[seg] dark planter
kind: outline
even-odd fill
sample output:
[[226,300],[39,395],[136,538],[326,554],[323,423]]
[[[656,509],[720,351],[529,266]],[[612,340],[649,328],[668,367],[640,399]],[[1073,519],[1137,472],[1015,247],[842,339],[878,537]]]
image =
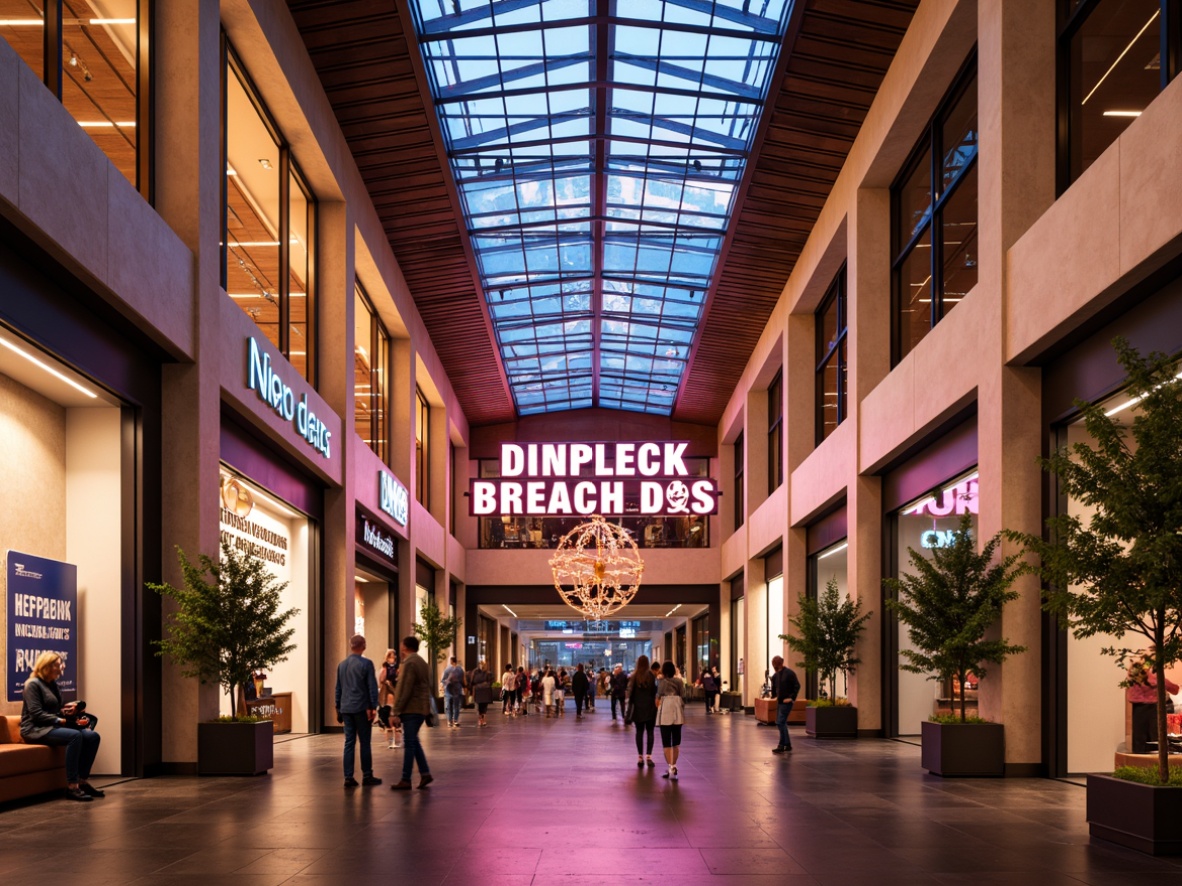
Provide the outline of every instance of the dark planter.
[[818,739],[836,739],[857,738],[858,723],[857,708],[852,706],[832,706],[818,707],[808,706],[805,710],[806,735]]
[[1182,855],[1182,788],[1146,785],[1102,775],[1088,775],[1086,806],[1090,832],[1093,838],[1109,841],[1151,855]]
[[720,710],[728,710],[732,712],[739,712],[743,710],[741,702],[741,695],[736,692],[721,692],[719,700],[719,706]]
[[1002,724],[946,724],[923,722],[922,727],[922,766],[931,773],[945,777],[1005,777],[1004,728]]
[[232,723],[206,722],[198,724],[198,775],[256,775],[265,773],[274,766],[273,742],[274,726],[269,720],[257,723]]

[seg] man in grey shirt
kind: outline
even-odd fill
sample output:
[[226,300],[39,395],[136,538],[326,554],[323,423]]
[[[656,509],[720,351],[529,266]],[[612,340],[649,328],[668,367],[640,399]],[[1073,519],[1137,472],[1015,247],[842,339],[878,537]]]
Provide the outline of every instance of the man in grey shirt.
[[350,640],[350,655],[339,663],[335,688],[336,721],[343,724],[345,736],[344,751],[344,784],[346,788],[359,786],[354,777],[354,748],[359,738],[363,786],[381,785],[381,779],[373,776],[371,742],[372,725],[378,702],[378,692],[375,669],[372,663],[362,655],[366,648],[365,638],[357,633]]

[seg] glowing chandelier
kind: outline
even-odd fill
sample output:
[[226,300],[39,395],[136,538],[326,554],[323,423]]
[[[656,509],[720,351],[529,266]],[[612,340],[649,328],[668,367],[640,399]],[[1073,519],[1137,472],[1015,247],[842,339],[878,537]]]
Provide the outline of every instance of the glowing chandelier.
[[628,531],[617,525],[609,523],[600,515],[593,515],[591,521],[577,527],[563,537],[550,561],[556,589],[565,602],[589,619],[600,620],[618,611],[631,602],[640,586],[644,565],[635,542]]

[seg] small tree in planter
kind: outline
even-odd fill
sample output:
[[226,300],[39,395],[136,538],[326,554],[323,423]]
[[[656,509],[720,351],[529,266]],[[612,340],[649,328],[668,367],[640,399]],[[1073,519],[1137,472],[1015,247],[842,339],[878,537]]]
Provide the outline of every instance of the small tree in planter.
[[[174,600],[178,609],[166,617],[167,637],[157,642],[158,654],[179,664],[182,676],[198,678],[202,683],[217,683],[228,692],[233,712],[244,697],[243,689],[255,670],[265,670],[286,659],[295,646],[290,642],[296,630],[285,625],[299,610],[280,611],[281,595],[287,584],[274,579],[261,559],[237,551],[223,540],[220,562],[201,554],[196,565],[178,548],[184,583],[180,588],[164,583],[146,585],[150,590]],[[205,742],[199,737],[199,769],[204,772],[227,771],[220,767],[203,765],[201,758]],[[271,766],[269,759],[249,764],[247,768],[263,772]],[[266,738],[265,749],[271,751],[271,733],[259,730]],[[253,718],[244,718],[245,722],[255,722]],[[233,715],[228,720],[240,719]]]
[[[978,554],[971,530],[971,517],[965,513],[948,546],[930,549],[931,560],[912,548],[908,549],[913,574],[896,579],[884,579],[884,585],[897,596],[885,603],[907,627],[914,649],[900,651],[906,662],[899,665],[902,670],[928,675],[931,680],[946,681],[954,677],[959,681],[960,724],[966,723],[966,686],[969,672],[983,679],[986,675],[985,664],[1001,664],[1008,656],[1026,651],[1024,647],[1011,644],[1004,638],[986,640],[986,634],[998,619],[1003,606],[1020,595],[1010,588],[1023,567],[1016,565],[1022,555],[1014,554],[995,563],[993,558],[1001,539],[1000,533],[989,540]],[[941,774],[959,774],[957,765],[943,766],[937,762],[937,748],[928,754],[929,741],[924,742],[924,766]],[[1004,770],[1004,755],[1000,746],[993,751],[991,771]],[[925,734],[940,734],[924,725]],[[997,727],[998,743],[1004,738]]]
[[[1027,534],[1011,534],[1039,556],[1040,566],[1031,566],[1047,583],[1043,606],[1064,620],[1078,639],[1106,633],[1120,639],[1131,633],[1151,644],[1145,662],[1155,675],[1157,695],[1158,784],[1170,783],[1167,733],[1165,669],[1182,659],[1182,458],[1182,385],[1176,360],[1156,352],[1144,358],[1122,338],[1113,341],[1119,362],[1129,378],[1128,392],[1139,408],[1130,430],[1098,404],[1078,403],[1093,444],[1079,443],[1042,460],[1043,468],[1057,477],[1064,493],[1094,510],[1088,525],[1068,513],[1048,520],[1050,540]],[[1102,650],[1127,669],[1141,650],[1115,646]]]
[[428,651],[428,659],[433,687],[438,684],[438,665],[446,659],[448,650],[454,643],[460,622],[459,618],[445,617],[437,605],[432,600],[423,603],[420,609],[420,620],[414,624],[414,633]]
[[827,583],[824,593],[815,599],[806,594],[799,596],[799,614],[789,620],[799,633],[779,635],[802,657],[796,665],[817,673],[822,684],[828,684],[829,707],[815,702],[806,709],[806,735],[819,738],[857,737],[857,712],[846,699],[838,697],[836,690],[837,673],[841,672],[847,681],[860,662],[855,653],[856,644],[872,613],[861,613],[861,600],[853,601],[848,594],[842,600],[835,580],[831,578]]

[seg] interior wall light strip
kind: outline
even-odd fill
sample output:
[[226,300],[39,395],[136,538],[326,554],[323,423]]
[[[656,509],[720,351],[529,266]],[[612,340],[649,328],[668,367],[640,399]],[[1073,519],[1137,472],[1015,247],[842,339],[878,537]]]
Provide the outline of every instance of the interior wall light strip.
[[136,121],[78,121],[77,125],[83,128],[112,128],[116,127],[123,128],[132,128],[136,127]]
[[55,377],[92,399],[97,399],[97,394],[84,387],[43,361],[7,340],[0,337],[0,344]]
[[[1118,414],[1126,409],[1135,405],[1143,399],[1145,395],[1139,395],[1105,412],[1105,417],[1111,417]],[[1175,380],[1182,380],[1182,371],[1175,376]]]
[[1145,32],[1159,16],[1161,11],[1159,7],[1150,18],[1124,49],[1091,90],[1084,98],[1081,102],[1081,106],[1085,105],[1092,96],[1111,74],[1116,67],[1120,62],[1129,52]]
[[847,549],[848,547],[848,542],[846,542],[837,547],[830,550],[818,556],[818,561],[835,555]]
[[502,604],[502,606],[509,614],[515,618],[519,616],[509,607],[505,604]]

